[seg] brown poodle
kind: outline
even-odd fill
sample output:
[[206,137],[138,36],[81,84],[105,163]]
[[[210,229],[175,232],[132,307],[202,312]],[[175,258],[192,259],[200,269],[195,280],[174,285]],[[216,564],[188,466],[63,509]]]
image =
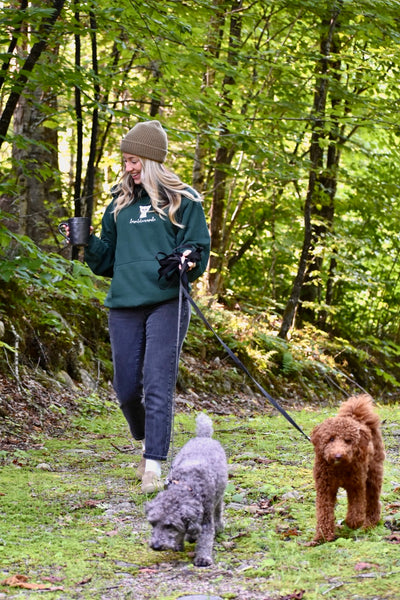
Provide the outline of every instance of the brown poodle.
[[314,475],[316,490],[316,502],[317,526],[313,544],[324,541],[331,541],[335,539],[335,522],[334,511],[337,494],[339,487],[346,489],[348,502],[347,515],[345,521],[349,528],[354,529],[362,527],[371,528],[378,523],[381,513],[380,496],[383,477],[383,464],[385,455],[378,414],[374,412],[371,397],[366,394],[361,394],[350,398],[341,405],[337,417],[329,418],[314,428],[311,434],[311,440],[315,449]]

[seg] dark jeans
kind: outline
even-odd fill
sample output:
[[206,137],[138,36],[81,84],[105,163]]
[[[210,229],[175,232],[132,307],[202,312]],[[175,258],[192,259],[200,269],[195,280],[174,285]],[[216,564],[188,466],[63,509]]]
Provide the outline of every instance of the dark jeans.
[[123,413],[129,425],[133,438],[137,440],[145,440],[145,458],[157,460],[166,460],[169,448],[173,415],[173,401],[178,369],[179,354],[188,329],[190,318],[190,305],[187,299],[182,299],[179,333],[179,341],[177,346],[179,299],[174,299],[160,304],[136,308],[110,309],[109,316],[109,326],[114,368],[114,387]]

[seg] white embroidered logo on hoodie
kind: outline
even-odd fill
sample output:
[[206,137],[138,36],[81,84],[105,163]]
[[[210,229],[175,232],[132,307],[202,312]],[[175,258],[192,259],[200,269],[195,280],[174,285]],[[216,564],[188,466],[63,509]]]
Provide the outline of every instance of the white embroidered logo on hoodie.
[[152,211],[151,210],[152,206],[150,205],[143,205],[145,206],[140,205],[139,207],[140,211],[139,219],[138,220],[130,219],[130,224],[144,223],[156,221],[156,219],[154,215],[151,216],[151,218],[148,218],[148,213]]
[[147,218],[147,214],[149,211],[151,207],[150,205],[145,205],[147,206],[140,206],[140,219],[145,219]]

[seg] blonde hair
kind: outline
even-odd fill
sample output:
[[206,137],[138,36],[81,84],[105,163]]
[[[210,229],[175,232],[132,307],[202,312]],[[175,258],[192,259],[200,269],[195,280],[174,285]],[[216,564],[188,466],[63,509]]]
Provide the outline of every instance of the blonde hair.
[[[196,193],[192,193],[176,174],[169,170],[161,163],[146,158],[138,157],[142,165],[141,176],[141,182],[143,187],[149,195],[152,206],[159,215],[164,218],[168,216],[171,222],[178,227],[184,227],[176,221],[176,214],[180,207],[181,203],[182,191],[184,196],[194,201],[201,201],[201,197]],[[115,200],[115,206],[113,210],[115,220],[122,209],[129,205],[135,200],[134,193],[134,183],[130,173],[124,172],[120,182],[114,191],[119,192]],[[165,209],[169,209],[167,213]]]

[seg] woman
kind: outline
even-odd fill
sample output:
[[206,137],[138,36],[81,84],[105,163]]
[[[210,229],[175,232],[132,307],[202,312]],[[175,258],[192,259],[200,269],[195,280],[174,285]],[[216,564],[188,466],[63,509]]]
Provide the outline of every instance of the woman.
[[167,135],[158,120],[137,123],[120,142],[125,168],[121,182],[112,189],[112,201],[105,211],[102,221],[101,238],[91,235],[84,257],[95,274],[113,277],[105,303],[109,310],[109,326],[114,368],[114,387],[122,410],[134,439],[143,442],[143,457],[136,471],[143,493],[151,493],[162,488],[161,477],[161,462],[166,460],[169,448],[173,415],[173,400],[180,351],[188,328],[190,317],[190,304],[183,298],[179,311],[179,277],[170,286],[160,283],[157,254],[169,255],[178,252],[182,262],[194,251],[198,262],[187,262],[187,271],[189,282],[195,281],[205,270],[209,258],[210,238],[200,198],[194,190],[182,183],[180,179],[163,165],[168,149]]

